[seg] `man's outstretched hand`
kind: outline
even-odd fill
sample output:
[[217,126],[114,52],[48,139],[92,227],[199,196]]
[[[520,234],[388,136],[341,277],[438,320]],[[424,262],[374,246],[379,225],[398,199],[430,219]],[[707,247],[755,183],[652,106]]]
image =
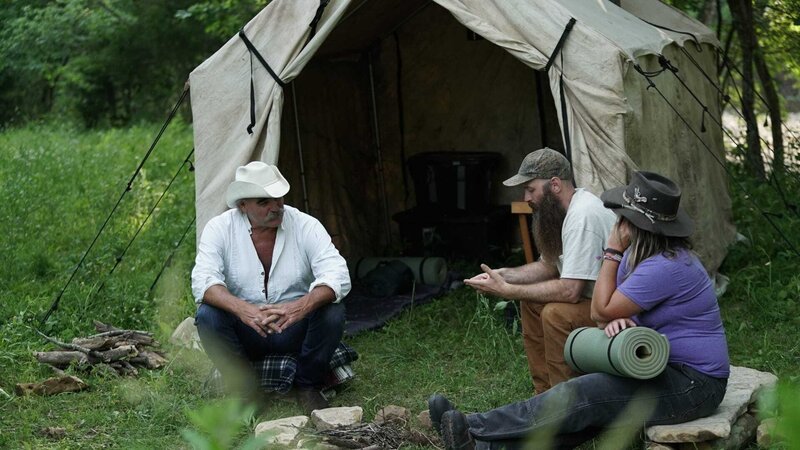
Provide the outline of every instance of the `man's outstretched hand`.
[[508,288],[508,284],[498,270],[495,270],[484,264],[479,265],[484,272],[464,280],[464,283],[482,293],[503,297]]

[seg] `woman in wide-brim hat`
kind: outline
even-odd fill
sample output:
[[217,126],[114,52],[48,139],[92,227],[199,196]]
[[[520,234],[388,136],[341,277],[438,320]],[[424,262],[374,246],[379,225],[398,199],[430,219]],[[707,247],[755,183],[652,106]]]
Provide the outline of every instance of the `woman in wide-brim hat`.
[[[592,316],[611,338],[631,326],[646,326],[666,336],[670,343],[668,362],[663,372],[652,379],[642,380],[601,373],[592,373],[573,378],[527,400],[503,406],[484,413],[466,415],[455,409],[447,399],[437,394],[429,402],[432,422],[440,424],[445,449],[491,448],[499,443],[512,446],[537,430],[546,428],[554,433],[552,448],[572,447],[591,438],[612,424],[635,427],[681,423],[712,414],[724,397],[729,369],[727,345],[713,284],[696,255],[691,251],[688,239],[693,229],[692,221],[680,207],[681,191],[674,182],[656,173],[636,172],[628,185],[607,191],[601,197],[605,205],[619,215],[618,221],[610,235],[592,300]],[[634,398],[651,405],[653,409],[643,414],[622,414]]]

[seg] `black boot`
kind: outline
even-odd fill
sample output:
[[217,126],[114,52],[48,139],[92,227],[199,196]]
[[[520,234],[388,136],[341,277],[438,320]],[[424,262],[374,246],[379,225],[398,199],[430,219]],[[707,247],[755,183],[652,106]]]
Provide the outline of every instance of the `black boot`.
[[431,422],[435,430],[441,435],[442,430],[441,427],[441,419],[443,414],[447,411],[454,409],[454,406],[443,396],[439,394],[433,394],[428,400],[428,404]]
[[297,389],[296,394],[297,401],[305,414],[310,416],[314,410],[329,408],[329,403],[319,390],[311,388],[313,389]]
[[475,443],[469,431],[469,426],[467,422],[466,417],[462,412],[452,409],[444,413],[441,420],[442,438],[446,450],[475,450]]

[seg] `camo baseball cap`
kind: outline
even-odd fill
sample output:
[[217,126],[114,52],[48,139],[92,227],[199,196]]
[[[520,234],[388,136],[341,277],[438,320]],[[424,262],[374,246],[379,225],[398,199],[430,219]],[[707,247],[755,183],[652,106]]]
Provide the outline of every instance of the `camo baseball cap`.
[[517,186],[535,179],[549,179],[553,177],[557,177],[563,180],[572,180],[572,172],[570,163],[562,154],[552,149],[546,147],[529,153],[523,160],[517,174],[502,182],[506,186]]

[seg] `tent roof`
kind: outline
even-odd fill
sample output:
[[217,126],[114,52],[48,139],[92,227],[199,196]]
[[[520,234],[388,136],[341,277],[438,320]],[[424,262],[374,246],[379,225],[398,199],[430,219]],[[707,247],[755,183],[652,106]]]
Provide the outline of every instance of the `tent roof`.
[[665,46],[675,42],[681,45],[687,40],[692,39],[688,34],[670,32],[654,25],[691,33],[701,43],[708,43],[715,46],[720,45],[712,31],[700,23],[675,9],[656,0],[638,0],[621,2],[621,7],[617,7],[609,2],[602,0],[571,0],[560,3],[574,18],[594,29],[617,46],[632,59],[647,54],[659,54]]
[[[618,48],[631,59],[647,54],[657,54],[667,45],[673,42],[683,45],[686,40],[695,40],[699,43],[706,43],[716,46],[720,45],[713,32],[702,24],[658,0],[623,0],[620,8],[606,0],[537,0],[535,7],[540,9],[558,10],[574,18],[583,25],[593,29]],[[357,52],[390,35],[407,20],[423,9],[431,5],[435,0],[355,0],[350,3],[342,20],[323,44],[317,54],[323,57],[329,57]],[[541,20],[549,20],[549,13],[536,16]]]
[[357,0],[350,3],[344,17],[319,49],[317,54],[324,57],[358,52],[391,34],[409,18],[413,16],[422,9],[432,4],[432,0],[384,0],[380,1],[368,0]]

